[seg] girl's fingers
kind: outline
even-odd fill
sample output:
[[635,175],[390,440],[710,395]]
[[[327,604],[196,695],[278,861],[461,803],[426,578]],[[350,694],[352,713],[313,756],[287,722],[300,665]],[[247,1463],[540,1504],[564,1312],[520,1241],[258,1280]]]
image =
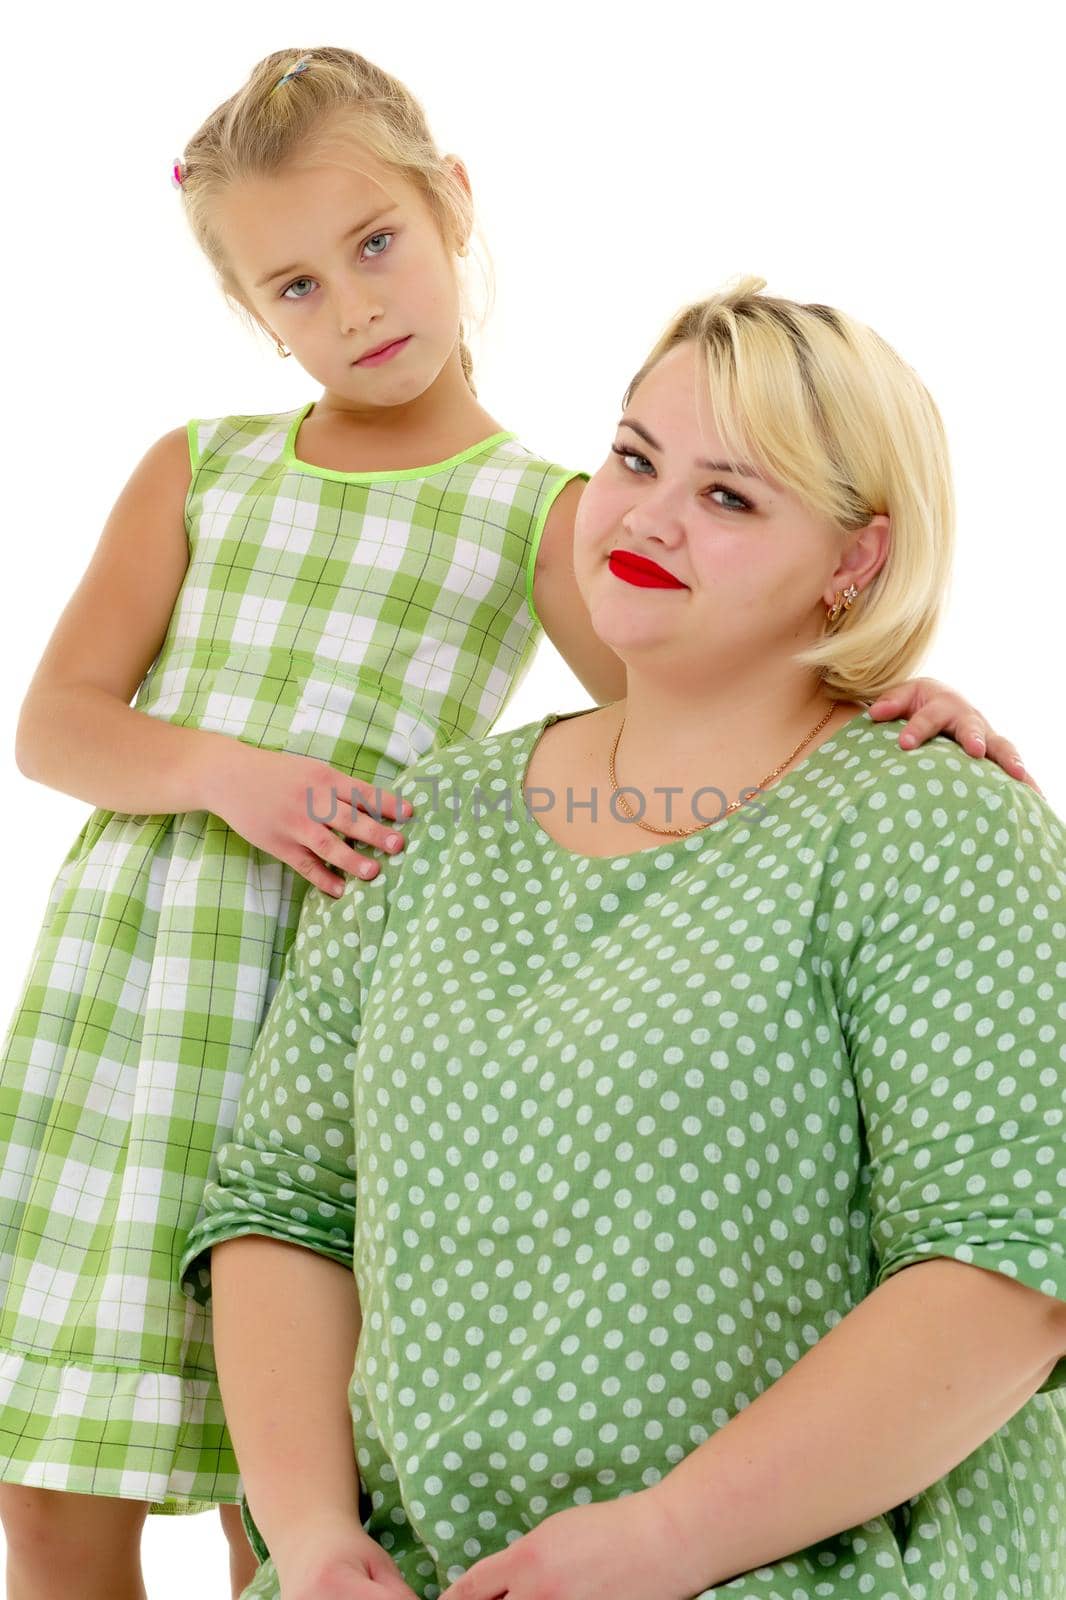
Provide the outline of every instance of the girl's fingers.
[[870,717],[888,720],[897,717],[902,713],[905,703],[909,697],[899,693],[888,692],[872,703],[868,709]]
[[348,837],[357,838],[364,843],[382,850],[389,854],[396,854],[404,846],[404,837],[396,828],[386,823],[376,821],[375,816],[344,803],[338,803],[338,816],[329,824]]
[[909,749],[915,748],[923,744],[940,731],[944,727],[943,719],[926,707],[909,719],[899,734],[899,743],[902,748]]
[[986,755],[988,742],[984,722],[972,722],[957,730],[957,742],[971,755],[977,758],[982,758]]
[[379,812],[396,820],[409,819],[413,814],[413,807],[409,801],[402,799],[391,791],[381,790],[363,780],[358,780],[338,773],[334,774],[342,784],[341,793],[351,794],[352,789],[358,791],[368,803],[368,807],[375,815]]
[[991,733],[988,743],[988,756],[995,761],[1010,775],[1026,783],[1038,793],[1043,794],[1038,784],[1027,771],[1021,758],[1013,744],[1002,736]]

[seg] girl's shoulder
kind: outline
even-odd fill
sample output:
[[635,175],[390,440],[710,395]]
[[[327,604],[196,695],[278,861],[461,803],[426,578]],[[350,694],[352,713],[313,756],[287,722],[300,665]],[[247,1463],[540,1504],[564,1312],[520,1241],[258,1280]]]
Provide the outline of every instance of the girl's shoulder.
[[230,414],[223,416],[190,418],[186,426],[191,464],[194,472],[211,459],[243,454],[260,461],[281,457],[291,426],[302,408],[297,407],[280,413]]

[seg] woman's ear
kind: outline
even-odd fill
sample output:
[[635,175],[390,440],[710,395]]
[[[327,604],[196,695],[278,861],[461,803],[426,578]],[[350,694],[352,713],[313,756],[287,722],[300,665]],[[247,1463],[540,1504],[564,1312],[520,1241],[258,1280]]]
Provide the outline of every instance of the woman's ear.
[[887,560],[891,545],[891,520],[888,514],[875,514],[866,525],[850,534],[845,548],[823,596],[827,605],[832,605],[836,593],[852,584],[861,592],[872,582]]

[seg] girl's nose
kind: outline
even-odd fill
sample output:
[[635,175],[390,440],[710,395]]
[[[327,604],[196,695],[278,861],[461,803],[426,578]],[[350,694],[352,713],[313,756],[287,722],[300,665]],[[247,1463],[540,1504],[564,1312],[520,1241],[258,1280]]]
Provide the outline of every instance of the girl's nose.
[[339,329],[342,334],[349,335],[365,334],[370,327],[381,318],[382,310],[377,299],[363,288],[351,286],[338,292],[336,308]]

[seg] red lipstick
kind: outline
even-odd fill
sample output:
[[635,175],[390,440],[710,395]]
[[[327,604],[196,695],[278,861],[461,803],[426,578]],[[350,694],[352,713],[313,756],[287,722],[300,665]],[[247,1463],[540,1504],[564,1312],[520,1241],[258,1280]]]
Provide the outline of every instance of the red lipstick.
[[657,564],[630,551],[617,549],[610,552],[609,567],[614,575],[637,586],[664,588],[687,588],[683,583]]

